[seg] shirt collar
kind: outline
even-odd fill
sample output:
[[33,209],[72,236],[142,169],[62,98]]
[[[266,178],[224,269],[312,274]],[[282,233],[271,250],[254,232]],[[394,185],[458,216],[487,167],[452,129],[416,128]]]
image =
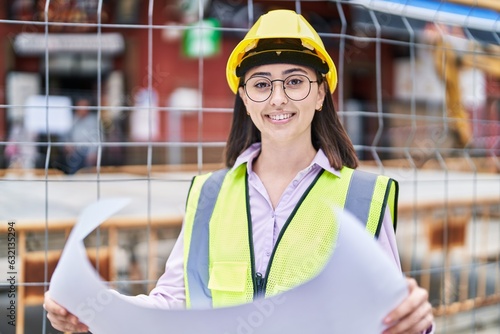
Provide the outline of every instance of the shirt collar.
[[[247,171],[249,174],[253,172],[252,165],[254,160],[260,153],[261,147],[261,143],[257,142],[248,147],[244,152],[240,154],[236,160],[234,165],[231,170],[233,170],[245,163],[247,163]],[[322,149],[319,149],[316,155],[311,163],[310,167],[318,166],[326,171],[339,177],[340,177],[340,172],[331,166],[326,155],[325,154]]]

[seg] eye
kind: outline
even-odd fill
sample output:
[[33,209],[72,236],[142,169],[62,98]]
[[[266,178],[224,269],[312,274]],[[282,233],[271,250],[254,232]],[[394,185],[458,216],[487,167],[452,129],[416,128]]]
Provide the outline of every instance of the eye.
[[271,86],[270,82],[266,80],[259,80],[261,81],[257,81],[252,85],[256,88],[261,89],[265,89]]
[[293,76],[286,79],[285,84],[287,88],[297,88],[301,86],[304,83],[305,79],[304,77],[300,76]]
[[258,90],[269,90],[272,85],[271,81],[268,79],[264,77],[253,77],[247,80],[247,87],[250,88]]

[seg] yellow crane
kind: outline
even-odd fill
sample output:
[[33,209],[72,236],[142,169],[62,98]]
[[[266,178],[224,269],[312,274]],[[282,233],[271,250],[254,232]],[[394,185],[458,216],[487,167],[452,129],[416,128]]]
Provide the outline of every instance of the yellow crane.
[[471,6],[472,7],[479,7],[487,9],[491,9],[493,10],[500,11],[500,2],[497,0],[448,0],[449,3],[453,3]]
[[450,120],[449,127],[456,135],[458,146],[463,147],[468,144],[472,136],[471,126],[468,113],[463,104],[460,87],[460,69],[467,67],[483,70],[488,75],[500,78],[500,47],[496,45],[480,45],[470,40],[468,50],[457,50],[443,33],[444,29],[439,29],[439,32],[435,31],[432,39],[435,46],[434,55],[436,72],[445,85],[446,103],[447,114]]

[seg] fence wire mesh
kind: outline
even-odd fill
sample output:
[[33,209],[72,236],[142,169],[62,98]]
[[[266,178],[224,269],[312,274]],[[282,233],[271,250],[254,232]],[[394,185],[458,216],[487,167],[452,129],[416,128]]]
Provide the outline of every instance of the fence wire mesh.
[[[500,17],[495,3],[472,1],[426,1],[418,2],[389,0],[321,1],[168,0],[160,1],[9,0],[0,9],[0,33],[6,51],[1,55],[0,146],[1,292],[2,314],[6,309],[8,313],[0,322],[0,333],[15,332],[8,324],[9,305],[15,304],[16,333],[54,333],[40,306],[53,270],[70,229],[83,208],[97,199],[116,196],[132,198],[133,203],[88,238],[89,256],[112,287],[129,294],[148,293],[160,275],[180,229],[191,176],[220,167],[231,118],[233,96],[225,84],[225,63],[230,52],[258,17],[272,8],[289,8],[303,14],[318,31],[337,66],[339,84],[334,94],[336,107],[361,159],[361,169],[387,174],[400,182],[399,218],[397,237],[403,272],[417,280],[429,293],[436,317],[437,333],[500,333],[500,124],[499,120],[500,76]],[[79,135],[68,136],[79,111],[92,115]]]

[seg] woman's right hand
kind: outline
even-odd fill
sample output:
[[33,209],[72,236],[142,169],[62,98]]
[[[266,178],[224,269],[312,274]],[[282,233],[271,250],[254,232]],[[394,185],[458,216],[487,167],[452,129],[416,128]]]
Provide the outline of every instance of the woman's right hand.
[[47,317],[50,321],[53,327],[59,331],[68,332],[88,332],[89,330],[88,326],[80,322],[78,318],[63,307],[55,302],[50,296],[48,290],[45,295],[43,307],[47,312]]

